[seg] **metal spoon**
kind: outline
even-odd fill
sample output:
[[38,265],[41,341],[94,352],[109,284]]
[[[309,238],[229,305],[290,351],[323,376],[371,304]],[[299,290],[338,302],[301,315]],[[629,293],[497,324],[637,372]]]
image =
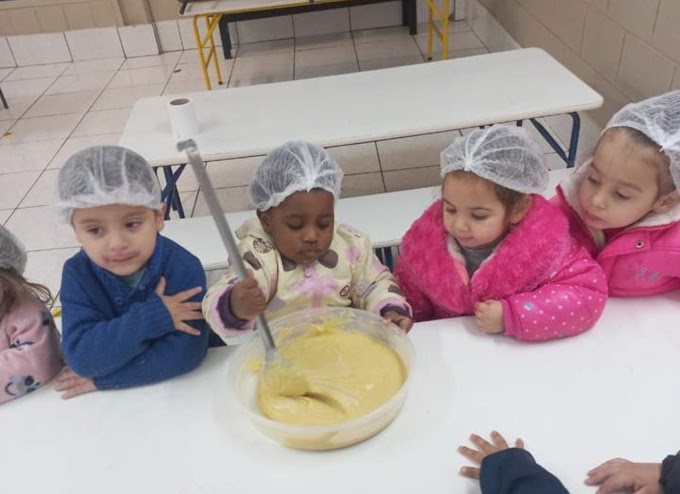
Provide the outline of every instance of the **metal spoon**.
[[[265,347],[265,364],[262,370],[262,378],[267,386],[280,393],[289,396],[303,396],[309,391],[309,384],[300,370],[295,368],[291,363],[281,357],[277,348],[268,323],[264,315],[260,314],[256,319],[256,326],[263,339]],[[203,162],[194,139],[186,139],[177,143],[178,152],[185,152],[197,178],[201,190],[205,198],[220,235],[229,255],[236,274],[243,280],[247,279],[247,273],[231,229],[219,203],[210,179],[204,167]]]

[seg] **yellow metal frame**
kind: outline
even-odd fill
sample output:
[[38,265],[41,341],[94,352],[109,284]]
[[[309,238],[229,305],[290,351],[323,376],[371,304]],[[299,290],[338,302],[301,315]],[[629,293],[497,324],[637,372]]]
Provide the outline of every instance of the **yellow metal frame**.
[[[201,14],[193,16],[193,28],[195,40],[197,45],[201,68],[206,86],[207,90],[211,90],[212,86],[209,70],[210,61],[214,62],[214,68],[217,78],[217,83],[222,86],[223,82],[222,75],[213,35],[219,24],[222,14]],[[202,37],[199,25],[199,18],[205,19],[206,31],[205,36]]]
[[449,32],[448,28],[450,12],[450,4],[451,0],[442,0],[442,9],[434,2],[437,0],[426,0],[428,7],[428,29],[427,52],[427,59],[432,61],[433,55],[433,34],[436,34],[442,45],[442,60],[447,59],[448,53],[448,40]]

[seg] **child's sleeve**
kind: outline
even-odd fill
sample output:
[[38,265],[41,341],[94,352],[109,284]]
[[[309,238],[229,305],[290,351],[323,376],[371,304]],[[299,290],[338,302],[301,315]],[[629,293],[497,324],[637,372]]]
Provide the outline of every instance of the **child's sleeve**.
[[381,263],[374,253],[368,236],[363,235],[359,238],[353,236],[354,242],[349,248],[355,252],[350,252],[350,258],[355,258],[356,260],[352,267],[352,286],[350,294],[354,307],[382,316],[389,311],[394,311],[402,315],[410,317],[412,313],[411,308],[389,269]]
[[[197,368],[206,355],[208,344],[209,330],[204,320],[194,320],[185,322],[201,332],[198,337],[174,329],[155,339],[148,341],[144,344],[144,350],[137,354],[116,370],[94,378],[95,386],[100,390],[125,388],[150,384],[166,380],[186,373]],[[182,271],[167,274],[166,293],[173,294],[198,286],[202,287],[202,292],[191,298],[191,302],[201,302],[205,292],[206,283],[205,274],[199,261],[192,257],[190,261],[182,258]],[[159,298],[155,293],[152,297]]]
[[483,494],[568,494],[567,490],[556,477],[536,463],[532,455],[523,449],[515,448],[511,448],[486,456],[483,461],[480,472],[480,487]]
[[563,269],[534,291],[514,295],[502,301],[505,326],[505,334],[526,341],[539,341],[574,336],[591,328],[600,317],[607,299],[607,281],[601,268],[583,248],[574,248]]
[[426,321],[432,319],[434,312],[432,304],[430,300],[424,292],[413,282],[410,267],[408,263],[408,259],[404,257],[399,257],[395,271],[395,276],[399,286],[404,294],[406,299],[412,308],[414,321]]
[[23,302],[9,313],[2,322],[3,329],[7,336],[7,347],[0,350],[0,403],[4,402],[33,391],[44,384],[60,371],[62,364],[62,360],[58,334],[49,311],[43,305],[36,300]]
[[[254,321],[243,320],[234,315],[231,308],[231,295],[234,287],[239,280],[230,262],[226,273],[208,291],[207,296],[203,299],[202,308],[204,316],[210,327],[226,344],[235,344],[241,341],[250,329],[254,329]],[[275,274],[273,269],[263,256],[255,249],[251,238],[247,237],[239,246],[246,268],[257,282],[267,298],[269,303],[275,294],[274,283]],[[272,252],[267,253],[272,256],[276,255]]]

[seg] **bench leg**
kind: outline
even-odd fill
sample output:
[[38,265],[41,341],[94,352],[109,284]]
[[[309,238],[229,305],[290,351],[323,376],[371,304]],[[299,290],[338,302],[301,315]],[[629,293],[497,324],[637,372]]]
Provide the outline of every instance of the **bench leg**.
[[574,167],[577,150],[580,131],[580,118],[577,112],[572,112],[570,115],[572,119],[572,130],[568,152],[561,148],[562,147],[536,118],[531,118],[530,120],[534,126],[544,139],[549,144],[562,160],[564,160],[568,168]]
[[219,29],[223,47],[223,53],[225,60],[232,59],[232,54],[231,52],[232,46],[230,37],[229,26],[226,16],[222,16],[219,22]]
[[180,165],[176,171],[173,171],[171,166],[153,167],[157,174],[158,168],[162,168],[166,184],[161,193],[161,201],[166,204],[165,219],[168,220],[171,210],[177,211],[180,218],[185,218],[185,214],[176,184],[182,173],[187,165]]
[[402,26],[409,26],[409,35],[417,35],[417,9],[416,0],[402,0]]
[[0,100],[2,101],[2,105],[3,105],[5,109],[9,109],[9,107],[6,99],[1,89],[0,90]]

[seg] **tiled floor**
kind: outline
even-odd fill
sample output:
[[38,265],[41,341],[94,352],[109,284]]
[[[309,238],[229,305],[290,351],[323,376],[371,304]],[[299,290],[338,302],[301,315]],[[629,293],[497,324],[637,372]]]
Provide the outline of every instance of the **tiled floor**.
[[[56,224],[50,205],[58,169],[73,152],[92,145],[117,143],[135,100],[143,97],[204,90],[195,50],[130,59],[109,59],[0,70],[0,83],[11,108],[0,113],[0,220],[21,238],[29,251],[28,277],[46,284],[57,294],[63,262],[77,250],[77,244],[69,227]],[[410,36],[406,28],[396,27],[250,44],[236,46],[234,60],[220,61],[226,86],[230,87],[323,76],[425,62],[426,34]],[[343,196],[361,195],[433,185],[439,182],[439,152],[460,132],[456,131],[334,148],[329,151],[346,170]],[[508,35],[491,20],[451,23],[450,58],[486,53],[493,49],[506,49],[514,44]],[[208,164],[208,168],[225,210],[249,209],[245,188],[260,157]],[[194,215],[208,214],[207,207],[192,176],[186,173],[178,184],[186,211]],[[595,143],[599,130],[585,118],[580,150],[586,152]],[[546,119],[557,139],[565,140],[569,134],[568,118],[557,117]],[[554,167],[564,166],[550,148],[543,146],[550,164]]]

